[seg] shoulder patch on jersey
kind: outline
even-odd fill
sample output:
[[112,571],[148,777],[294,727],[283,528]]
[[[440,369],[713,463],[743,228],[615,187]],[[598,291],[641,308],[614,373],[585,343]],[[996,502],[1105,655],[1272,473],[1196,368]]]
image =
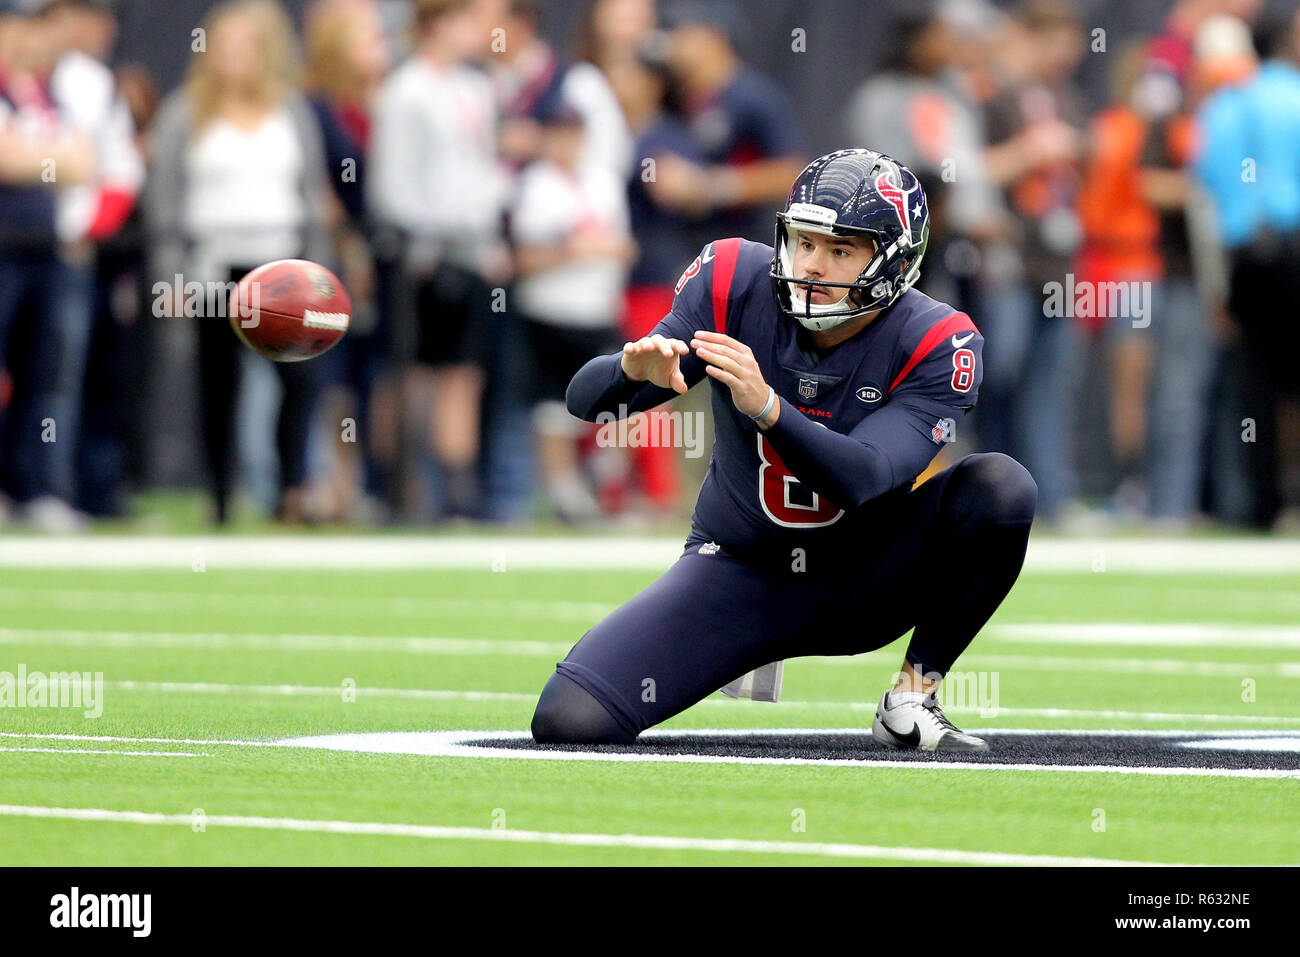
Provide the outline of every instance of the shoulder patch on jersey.
[[878,402],[883,398],[883,394],[881,390],[875,386],[871,385],[865,385],[856,390],[855,395],[858,399],[864,403],[871,404]]

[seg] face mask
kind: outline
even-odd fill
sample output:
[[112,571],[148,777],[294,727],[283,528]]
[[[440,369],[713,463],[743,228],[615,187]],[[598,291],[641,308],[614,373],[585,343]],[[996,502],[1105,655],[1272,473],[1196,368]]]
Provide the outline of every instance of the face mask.
[[[793,282],[787,282],[791,298],[791,308],[800,324],[811,331],[827,331],[862,312],[848,301],[851,290],[845,289],[844,294],[840,299],[830,303],[809,303],[804,294],[807,287]],[[789,246],[790,238],[788,234],[782,241],[780,255],[783,272],[787,275],[793,275],[793,264]]]

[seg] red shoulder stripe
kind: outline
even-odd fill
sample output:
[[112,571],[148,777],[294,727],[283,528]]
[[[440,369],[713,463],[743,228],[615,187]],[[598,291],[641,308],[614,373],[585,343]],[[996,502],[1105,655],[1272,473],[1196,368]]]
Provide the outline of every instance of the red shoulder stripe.
[[978,332],[970,317],[964,313],[958,312],[950,315],[929,329],[887,391],[892,392],[907,376],[931,351],[952,334],[970,331]]
[[714,262],[712,293],[715,331],[726,334],[727,305],[742,240],[738,238],[730,238],[713,242]]

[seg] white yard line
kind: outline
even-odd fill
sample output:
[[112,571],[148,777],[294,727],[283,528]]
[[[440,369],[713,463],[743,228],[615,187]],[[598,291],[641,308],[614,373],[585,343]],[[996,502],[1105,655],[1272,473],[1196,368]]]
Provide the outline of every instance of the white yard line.
[[[1184,866],[1178,864],[1098,858],[838,843],[752,840],[623,834],[602,834],[438,826],[380,822],[345,821],[206,814],[203,819],[205,828],[237,828],[368,836],[376,835],[435,840],[452,840],[669,851],[697,851],[732,854],[800,856],[1002,866]],[[0,805],[0,816],[113,823],[193,827],[194,815],[83,808]]]
[[[1176,766],[1068,765],[1025,763],[994,763],[932,760],[842,759],[751,757],[683,753],[603,752],[481,746],[479,740],[531,740],[529,731],[441,731],[437,732],[390,732],[318,735],[284,739],[281,745],[338,751],[466,758],[580,761],[623,763],[678,763],[697,764],[807,766],[843,768],[886,768],[931,771],[1001,771],[1101,773],[1185,777],[1222,777],[1252,779],[1300,779],[1300,769],[1221,768]],[[698,729],[689,731],[659,730],[644,733],[651,739],[658,736],[776,736],[792,734],[863,734],[861,729],[737,729],[725,731]],[[1169,736],[1189,733],[1185,731],[1056,731],[1049,729],[1008,729],[1000,732],[1021,735],[1053,735],[1065,733],[1083,735]],[[1233,730],[1221,732],[1196,731],[1197,735],[1221,737],[1260,736],[1260,730]]]
[[1252,648],[1257,649],[1300,649],[1300,626],[1223,623],[1009,623],[989,625],[980,636],[1003,642],[1041,644],[1124,646]]
[[[1093,710],[1081,709],[998,707],[995,716],[1006,715],[1022,717],[1110,720],[1165,721],[1196,721],[1277,724],[1300,724],[1300,716],[1247,715],[1150,712],[1104,709]],[[976,714],[982,710],[978,707],[949,707],[944,710],[955,713]],[[874,709],[876,704],[862,706]]]
[[168,751],[163,752],[145,751],[134,751],[58,748],[10,747],[0,747],[0,752],[44,753],[55,754],[86,754],[124,756],[163,757],[207,757],[206,753]]
[[593,622],[619,607],[614,603],[586,602],[569,600],[387,596],[313,593],[299,596],[220,591],[181,591],[78,589],[35,585],[25,588],[0,588],[0,606],[154,612],[195,606],[284,615],[343,612],[358,616],[375,615],[406,618],[426,618],[439,615]]
[[[995,709],[973,706],[951,706],[944,704],[944,710],[949,713],[973,715],[992,710],[990,717],[1006,715],[1029,718],[1058,718],[1102,720],[1237,722],[1242,723],[1284,724],[1300,723],[1300,716],[1257,715],[1241,714],[1157,712],[1105,709],[1080,709],[1013,707],[1000,706]],[[782,700],[781,706],[834,709],[839,708],[874,712],[878,705],[875,701],[851,702]],[[747,703],[711,698],[700,703],[736,707],[748,707]]]
[[[1029,671],[1113,673],[1153,675],[1227,676],[1236,678],[1266,676],[1289,678],[1300,677],[1300,662],[1218,662],[1175,659],[1080,657],[984,654],[969,652],[961,656],[958,663],[962,670],[1023,669]],[[895,656],[901,656],[903,646],[899,644],[896,651],[879,651],[862,655],[815,658],[819,663],[840,666],[870,667],[878,665],[883,654],[893,661]]]
[[[345,689],[341,686],[311,686],[288,684],[260,685],[203,682],[123,681],[105,681],[106,689],[118,691],[194,694],[241,694],[275,696],[314,696],[340,698]],[[359,698],[376,697],[421,700],[494,701],[537,701],[538,693],[525,693],[377,687],[358,685],[349,689]]]
[[1094,602],[1100,593],[1126,607],[1159,605],[1168,618],[1195,622],[1207,616],[1201,612],[1208,608],[1208,615],[1217,615],[1225,605],[1257,611],[1292,612],[1300,608],[1300,591],[1259,584],[1257,579],[1238,577],[1223,580],[1208,589],[1201,583],[1189,583],[1176,576],[1166,576],[1157,581],[1094,574],[1088,578],[1071,579],[1055,576],[1038,583],[1066,600],[1057,603],[1064,606],[1080,602]]
[[380,637],[361,635],[340,635],[219,632],[142,632],[109,630],[0,628],[0,644],[32,644],[83,647],[245,649],[314,652],[325,651],[356,652],[390,652],[424,654],[539,657],[565,656],[574,642],[548,642],[528,640],[418,636],[402,637]]
[[[466,731],[383,732],[305,736],[268,741],[181,739],[0,732],[0,738],[84,742],[146,743],[267,748],[298,748],[348,752],[458,758],[587,761],[622,763],[666,763],[805,766],[841,768],[885,768],[921,770],[1064,772],[1261,779],[1300,779],[1300,769],[1281,769],[1010,763],[847,759],[775,758],[672,753],[596,752],[480,746],[475,742],[486,739],[530,741],[528,731]],[[654,729],[644,734],[649,740],[662,736],[718,736],[761,737],[816,734],[832,735],[863,734],[862,729],[765,729]],[[1168,730],[1042,729],[979,729],[983,732],[1032,736],[1048,735],[1162,737],[1185,735],[1187,731]],[[1261,730],[1217,729],[1194,732],[1202,738],[1260,737]],[[1281,731],[1276,736],[1288,736],[1294,733]]]
[[1189,661],[1177,659],[1059,657],[1026,655],[971,655],[961,657],[960,662],[966,669],[975,668],[997,669],[1001,668],[1061,672],[1083,672],[1216,677],[1223,676],[1236,678],[1265,676],[1296,677],[1288,672],[1287,663]]
[[1024,568],[1033,573],[1066,573],[1085,572],[1099,575],[1116,573],[1156,575],[1199,573],[1212,575],[1237,574],[1286,575],[1300,573],[1300,540],[1276,538],[1126,538],[1048,539],[1035,536],[1031,538]]
[[471,571],[633,569],[666,568],[682,553],[684,538],[562,538],[461,536],[88,536],[56,538],[8,538],[0,541],[0,567],[136,568],[193,569],[199,562],[205,570],[262,568],[419,570],[444,569]]
[[[1028,717],[1110,720],[1238,722],[1242,723],[1283,724],[1300,723],[1300,716],[1151,712],[1105,709],[1100,710],[1014,707],[998,707],[995,714]],[[179,682],[122,680],[105,682],[105,687],[113,691],[190,694],[341,697],[342,686],[311,686],[288,684],[266,685],[202,682]],[[358,685],[353,689],[358,698],[379,697],[420,700],[473,701],[537,701],[538,692],[500,692],[442,689],[389,688]],[[874,711],[877,702],[821,701],[784,700],[779,704],[783,707],[833,710]],[[731,709],[749,707],[747,703],[710,696],[697,704]],[[944,706],[951,713],[976,714],[985,709],[977,707]]]
[[[154,612],[195,606],[282,615],[319,613],[322,608],[360,617],[372,614],[392,618],[426,619],[452,615],[514,619],[595,622],[617,608],[619,604],[568,600],[386,596],[339,594],[314,594],[305,596],[191,591],[81,589],[37,586],[0,588],[0,606]],[[1179,647],[1300,648],[1300,626],[1255,623],[1043,622],[1029,621],[989,624],[980,637],[1009,643]],[[1281,595],[1300,607],[1300,595]]]
[[[538,537],[486,535],[475,536],[129,536],[89,535],[60,538],[8,537],[0,541],[0,567],[35,568],[186,569],[201,561],[205,569],[292,568],[319,569],[590,570],[663,570],[681,554],[684,537]],[[1032,538],[1025,567],[1030,572],[1181,574],[1300,574],[1300,540],[1260,538],[1045,539]]]
[[285,747],[280,742],[269,741],[219,739],[201,739],[99,735],[83,735],[68,733],[44,733],[0,732],[0,738],[9,739],[113,743],[167,744],[190,745],[254,747],[267,748]]
[[[360,635],[154,632],[72,629],[0,628],[0,644],[80,647],[195,649],[242,649],[308,652],[406,653],[428,655],[446,655],[563,658],[572,647],[572,643],[506,639],[415,636],[405,637],[377,637]],[[1172,659],[1064,657],[1057,656],[968,654],[960,660],[964,667],[1161,675],[1300,677],[1300,662],[1213,662]],[[882,650],[861,655],[815,658],[820,663],[841,666],[874,667],[901,651]]]

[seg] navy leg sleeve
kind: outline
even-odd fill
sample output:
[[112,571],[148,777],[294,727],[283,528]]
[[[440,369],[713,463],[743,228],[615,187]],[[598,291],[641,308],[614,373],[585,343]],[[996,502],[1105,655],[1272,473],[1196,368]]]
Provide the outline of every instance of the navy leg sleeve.
[[598,700],[572,680],[557,672],[551,676],[541,695],[532,720],[531,729],[535,741],[540,744],[626,744],[634,741],[634,735],[628,732]]
[[906,657],[919,673],[945,675],[1007,595],[1019,574],[1024,560],[1037,498],[1037,486],[1027,470],[1012,458],[1002,453],[981,453],[967,456],[950,470],[938,496],[938,508],[927,549],[930,568],[958,567],[961,574],[947,574],[928,600],[918,605],[920,611]]
[[721,550],[714,552],[695,543],[655,582],[592,628],[557,667],[557,672],[577,683],[610,711],[622,728],[634,735],[682,711],[748,671],[778,659],[808,652],[799,650],[808,627],[817,623],[825,584],[798,576],[778,576],[759,570]]

